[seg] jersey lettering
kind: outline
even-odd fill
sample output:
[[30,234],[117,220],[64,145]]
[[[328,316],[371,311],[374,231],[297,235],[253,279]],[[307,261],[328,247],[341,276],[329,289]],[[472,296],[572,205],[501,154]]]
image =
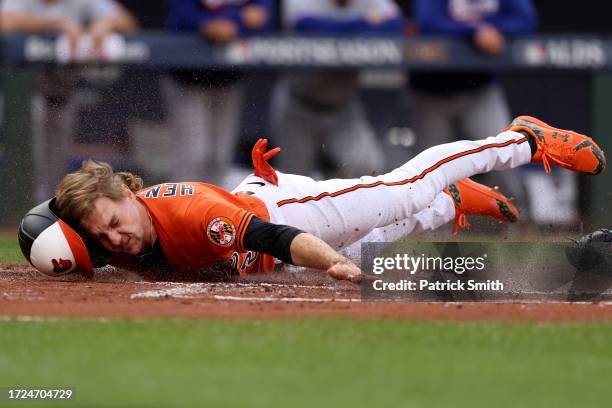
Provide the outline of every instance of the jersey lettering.
[[193,196],[195,193],[195,186],[191,184],[175,183],[167,183],[154,186],[145,191],[144,197],[148,199],[156,199],[160,197],[160,193],[162,198],[176,197],[177,193],[181,196]]
[[177,184],[175,183],[168,183],[164,184],[167,189],[166,192],[161,196],[164,197],[174,197],[176,196],[177,188]]
[[237,252],[233,252],[230,259],[230,272],[232,275],[238,273],[239,255]]
[[249,251],[245,254],[243,262],[241,266],[241,271],[245,271],[248,268],[257,260],[258,252],[250,251]]
[[218,259],[214,261],[211,267],[204,271],[204,273],[209,273],[216,274],[221,273],[227,276],[233,276],[238,274],[238,268],[237,266],[239,262],[239,255],[237,252],[233,252],[229,258],[222,259]]
[[161,189],[161,185],[157,185],[153,187],[146,191],[145,196],[145,198],[158,198]]
[[192,185],[184,184],[180,184],[180,196],[192,196],[194,193],[194,186]]
[[244,272],[254,264],[258,257],[259,252],[249,251],[244,254],[244,257],[238,269],[241,254],[237,252],[233,252],[229,258],[223,259],[219,259],[213,262],[212,266],[203,272],[211,274],[222,274],[226,276],[234,276]]

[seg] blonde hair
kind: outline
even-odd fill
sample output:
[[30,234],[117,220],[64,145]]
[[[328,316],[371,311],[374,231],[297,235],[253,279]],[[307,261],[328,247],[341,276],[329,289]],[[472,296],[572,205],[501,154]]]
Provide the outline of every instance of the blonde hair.
[[107,163],[88,160],[83,162],[81,167],[78,171],[66,175],[59,184],[56,194],[56,206],[62,219],[66,222],[79,226],[83,220],[88,217],[94,207],[95,200],[103,196],[117,201],[124,197],[124,187],[136,193],[143,188],[143,182],[141,178],[129,172],[113,172],[113,168]]

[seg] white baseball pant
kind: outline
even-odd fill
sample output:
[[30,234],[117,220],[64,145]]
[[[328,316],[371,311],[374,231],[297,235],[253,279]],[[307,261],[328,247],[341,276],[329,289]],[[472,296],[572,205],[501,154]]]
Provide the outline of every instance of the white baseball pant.
[[453,219],[455,212],[453,200],[442,192],[448,185],[464,178],[491,171],[511,169],[530,162],[531,152],[527,137],[511,130],[483,140],[469,140],[434,146],[424,151],[400,167],[380,176],[366,176],[356,179],[336,179],[317,181],[305,176],[278,173],[278,187],[254,175],[248,176],[233,192],[247,191],[264,201],[269,212],[271,222],[293,226],[317,236],[338,250],[365,240],[376,242],[396,240],[413,233],[436,228]]

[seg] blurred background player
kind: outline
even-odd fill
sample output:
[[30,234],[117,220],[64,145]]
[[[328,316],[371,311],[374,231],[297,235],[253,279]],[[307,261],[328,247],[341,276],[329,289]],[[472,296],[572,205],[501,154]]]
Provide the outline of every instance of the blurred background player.
[[[172,162],[170,178],[177,180],[196,181],[205,181],[229,188],[224,179],[229,170],[233,158],[239,130],[242,104],[242,85],[240,79],[241,75],[238,71],[208,69],[184,70],[172,71],[163,84],[169,118],[170,131],[173,143],[168,159]],[[198,32],[207,40],[217,43],[225,43],[242,36],[261,32],[270,28],[272,15],[272,0],[169,0],[167,26],[169,30]]]
[[[321,156],[330,161],[335,171],[334,176],[349,177],[382,172],[385,168],[384,158],[381,146],[369,121],[359,96],[359,71],[352,69],[322,70],[286,74],[280,78],[273,93],[270,118],[273,138],[283,145],[283,154],[279,157],[278,168],[288,172],[311,175],[318,170]],[[284,0],[282,4],[283,18],[283,27],[297,34],[316,34],[334,36],[348,35],[355,36],[401,35],[403,31],[403,22],[398,8],[392,0]]]
[[[431,146],[449,142],[462,138],[474,138],[484,134],[492,134],[510,120],[511,115],[502,86],[491,72],[482,71],[458,72],[454,71],[432,72],[417,71],[410,74],[410,101],[411,123],[416,134],[416,152]],[[506,35],[534,33],[537,26],[537,14],[530,0],[413,0],[413,17],[420,34],[441,34],[468,38],[479,51],[493,59],[506,51]],[[498,184],[523,206],[525,193],[519,169],[490,176],[488,184]]]
[[[4,33],[30,33],[57,32],[66,46],[63,58],[66,62],[87,58],[98,61],[104,60],[105,41],[111,33],[125,33],[135,31],[138,25],[133,16],[122,6],[114,0],[1,0],[0,5],[0,30]],[[66,159],[73,142],[73,125],[76,114],[76,102],[71,97],[80,77],[80,70],[74,67],[64,66],[49,66],[42,70],[38,76],[38,96],[33,99],[34,153],[34,180],[36,188],[34,192],[35,199],[39,200],[53,195],[55,187],[66,171]]]

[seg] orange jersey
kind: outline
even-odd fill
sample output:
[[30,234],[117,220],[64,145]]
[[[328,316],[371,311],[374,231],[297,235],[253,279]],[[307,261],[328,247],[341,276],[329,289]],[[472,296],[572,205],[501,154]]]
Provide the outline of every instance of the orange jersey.
[[147,207],[164,254],[173,270],[186,273],[201,272],[211,272],[243,275],[254,272],[268,272],[274,269],[274,257],[245,249],[243,245],[244,235],[253,215],[269,222],[269,216],[264,202],[255,197],[241,193],[233,194],[213,185],[199,182],[183,182],[179,183],[165,183],[149,187],[138,192],[136,197]]

